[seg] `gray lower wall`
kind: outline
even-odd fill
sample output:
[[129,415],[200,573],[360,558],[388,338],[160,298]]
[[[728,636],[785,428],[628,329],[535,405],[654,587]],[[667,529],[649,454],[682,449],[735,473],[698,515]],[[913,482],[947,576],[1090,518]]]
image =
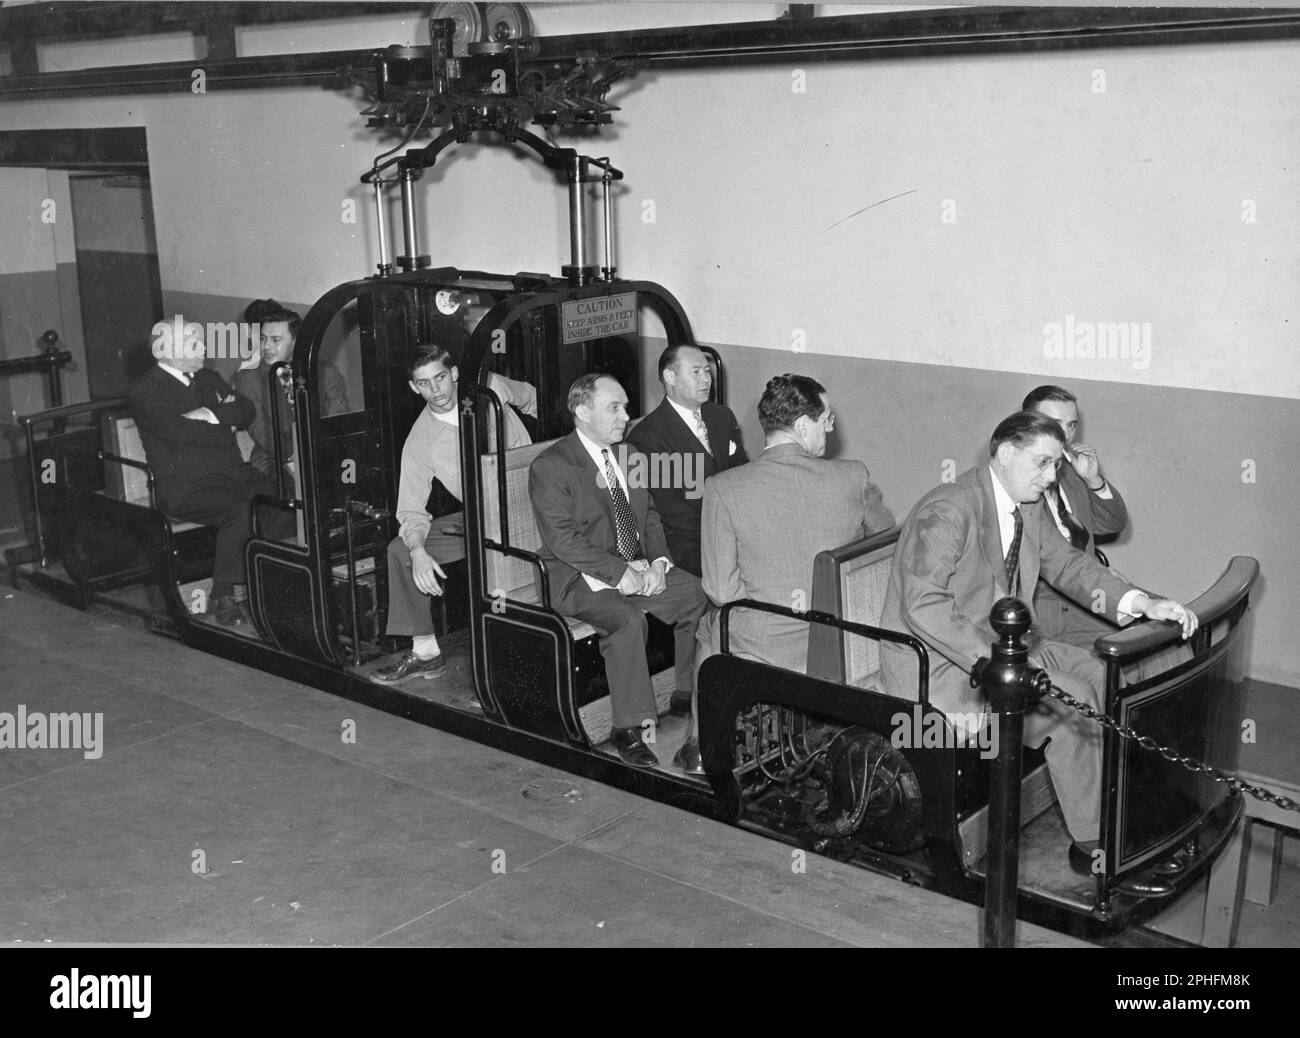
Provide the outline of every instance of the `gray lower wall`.
[[[1251,674],[1264,680],[1300,686],[1300,641],[1294,628],[1300,615],[1300,541],[1294,533],[1297,491],[1300,486],[1300,400],[1078,380],[1053,379],[1079,395],[1082,418],[1080,438],[1098,448],[1105,475],[1122,491],[1130,512],[1130,528],[1106,550],[1113,565],[1135,581],[1170,596],[1191,598],[1210,586],[1235,554],[1258,558],[1263,576],[1254,598]],[[948,462],[959,472],[987,458],[987,438],[999,420],[1015,410],[1038,379],[974,369],[785,352],[716,344],[727,366],[728,398],[754,455],[763,443],[754,408],[768,377],[788,370],[808,374],[825,384],[837,419],[830,452],[865,460],[888,505],[901,520],[923,493],[943,480]]]

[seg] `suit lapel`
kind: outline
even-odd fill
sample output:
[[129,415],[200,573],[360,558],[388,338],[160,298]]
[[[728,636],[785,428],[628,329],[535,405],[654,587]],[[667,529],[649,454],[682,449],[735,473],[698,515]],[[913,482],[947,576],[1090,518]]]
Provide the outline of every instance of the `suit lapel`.
[[[719,469],[715,456],[705,451],[695,431],[682,417],[665,397],[661,407],[667,412],[666,416],[667,426],[674,450],[684,455],[697,453],[703,460],[703,473],[706,478],[717,473]],[[716,434],[706,418],[705,425],[710,437],[711,445],[716,453]]]
[[584,489],[603,508],[611,525],[611,529],[617,530],[612,498],[605,480],[605,475],[585,448],[576,431],[570,434],[569,448],[572,462],[578,471],[579,487],[579,494],[583,495]]
[[1005,593],[1007,587],[1006,574],[1006,558],[1003,550],[997,505],[992,484],[992,476],[987,466],[980,466],[976,471],[977,482],[981,488],[980,500],[982,511],[979,522],[981,546],[987,560],[995,575],[997,586]]
[[1058,483],[1062,485],[1068,502],[1068,509],[1087,534],[1088,540],[1084,547],[1085,552],[1093,549],[1093,528],[1089,491],[1081,478],[1066,461],[1062,466],[1061,473]]
[[[722,416],[721,412],[707,407],[704,412],[705,426],[709,436],[712,455],[706,455],[705,468],[706,476],[714,474],[727,466],[730,456],[729,451],[731,440],[729,427],[721,422]],[[710,414],[714,420],[710,422]]]
[[1020,592],[1018,597],[1027,604],[1031,604],[1038,577],[1043,528],[1044,521],[1048,519],[1044,511],[1047,506],[1042,498],[1032,505],[1020,505],[1025,525],[1019,560]]

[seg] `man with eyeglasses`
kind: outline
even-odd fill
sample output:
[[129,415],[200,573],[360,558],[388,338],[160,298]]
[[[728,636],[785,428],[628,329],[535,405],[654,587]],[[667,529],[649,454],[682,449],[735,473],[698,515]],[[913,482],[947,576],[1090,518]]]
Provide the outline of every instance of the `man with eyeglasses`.
[[[1065,432],[1065,451],[1057,472],[1056,484],[1044,492],[1044,504],[1060,535],[1081,550],[1091,554],[1096,550],[1095,536],[1117,535],[1127,525],[1127,510],[1119,491],[1102,476],[1096,448],[1075,442],[1079,423],[1079,410],[1076,396],[1064,388],[1048,385],[1035,388],[1025,398],[1021,410],[1038,412],[1057,421]],[[1090,649],[1097,638],[1115,631],[1115,626],[1092,611],[1090,602],[1077,603],[1058,593],[1041,578],[1034,592],[1034,608],[1039,628],[1050,639]]]
[[[861,460],[825,460],[827,437],[836,425],[825,387],[809,376],[787,373],[769,379],[758,405],[758,418],[766,436],[763,454],[746,465],[718,473],[705,483],[701,527],[703,588],[715,605],[748,598],[801,611],[810,607],[814,560],[818,553],[894,526],[893,516],[883,507],[881,494]],[[802,673],[807,669],[808,623],[754,610],[735,610],[729,621],[729,649],[733,654]],[[719,651],[718,613],[714,611],[701,623],[699,637],[704,655]]]
[[[408,366],[409,388],[425,401],[403,445],[396,517],[400,533],[388,545],[389,610],[386,631],[389,636],[412,636],[412,649],[371,674],[380,683],[393,684],[416,678],[434,678],[447,666],[434,631],[428,596],[442,595],[443,565],[464,557],[463,511],[433,519],[426,507],[434,478],[460,502],[462,498],[460,440],[460,411],[457,392],[458,371],[446,349],[433,345],[418,345]],[[536,393],[533,385],[491,374],[488,385],[502,402],[507,448],[529,445],[531,438],[514,408],[536,418]]]
[[[987,619],[994,602],[1009,594],[1028,602],[1040,577],[1070,598],[1095,604],[1097,611],[1120,625],[1140,616],[1177,622],[1188,639],[1199,625],[1195,614],[1176,601],[1153,598],[1117,577],[1093,557],[1060,536],[1042,501],[1053,484],[1067,443],[1060,423],[1038,412],[1018,412],[999,423],[990,439],[990,460],[927,493],[904,521],[894,558],[880,626],[914,634],[929,646],[929,700],[951,716],[969,717],[986,711],[982,691],[970,687],[969,676],[976,659],[989,656],[996,635]],[[1086,874],[1099,836],[1102,728],[1053,698],[1044,698],[1025,712],[1024,744],[1046,747],[1047,765],[1073,842],[1069,855],[1072,866]],[[1100,658],[1074,646],[1045,639],[1033,629],[1028,637],[1031,664],[1047,669],[1054,684],[1077,699],[1101,710],[1105,670]],[[917,658],[908,648],[881,643],[881,675],[886,693],[903,698],[917,698]],[[1121,890],[1136,896],[1163,896],[1174,888],[1160,876],[1148,873],[1120,881]],[[1166,874],[1182,870],[1181,862],[1158,865]]]

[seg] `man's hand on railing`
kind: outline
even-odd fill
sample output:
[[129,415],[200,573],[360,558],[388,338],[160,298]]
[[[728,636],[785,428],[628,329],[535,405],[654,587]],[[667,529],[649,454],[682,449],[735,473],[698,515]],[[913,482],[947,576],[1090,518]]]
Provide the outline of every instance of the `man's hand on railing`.
[[1195,613],[1177,601],[1161,599],[1154,599],[1148,596],[1143,596],[1144,601],[1139,601],[1136,606],[1140,614],[1152,619],[1169,620],[1180,623],[1182,627],[1182,636],[1184,640],[1190,638],[1199,626],[1199,620]]

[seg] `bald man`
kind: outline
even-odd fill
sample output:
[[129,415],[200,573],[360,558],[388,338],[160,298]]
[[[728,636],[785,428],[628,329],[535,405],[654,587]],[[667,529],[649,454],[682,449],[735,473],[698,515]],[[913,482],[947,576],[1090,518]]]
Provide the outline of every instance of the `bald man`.
[[[256,416],[253,403],[233,391],[216,371],[204,367],[205,349],[202,326],[196,323],[183,324],[179,318],[153,325],[151,344],[157,363],[130,386],[128,394],[139,434],[154,475],[157,504],[168,517],[217,527],[213,584],[208,610],[220,624],[235,627],[248,624],[243,548],[250,535],[250,503],[255,494],[276,495],[272,480],[242,460],[232,429],[247,427]],[[285,540],[294,534],[293,514],[277,509],[265,509],[261,528],[267,537]]]

